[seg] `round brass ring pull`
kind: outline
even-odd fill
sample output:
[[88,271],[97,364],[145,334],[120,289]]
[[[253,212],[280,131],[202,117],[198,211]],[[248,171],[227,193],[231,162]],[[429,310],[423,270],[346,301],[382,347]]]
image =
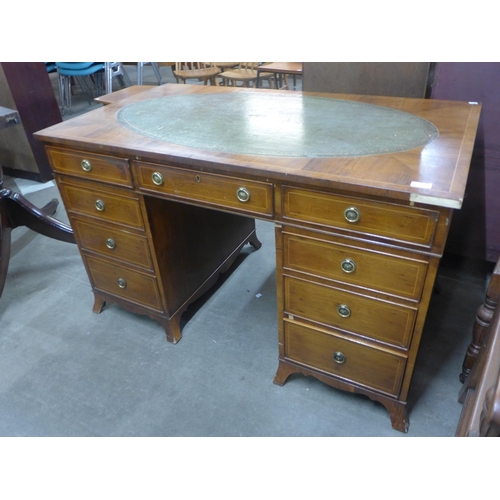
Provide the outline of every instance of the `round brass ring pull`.
[[238,188],[236,193],[238,200],[244,203],[249,201],[250,199],[250,193],[248,189],[244,187],[239,187],[241,188]]
[[341,263],[341,268],[344,272],[349,274],[354,272],[356,270],[356,266],[355,262],[351,259],[346,258],[348,259],[344,259]]
[[116,245],[115,241],[111,238],[110,238],[106,240],[106,245],[109,249],[113,249],[117,246]]
[[358,223],[361,218],[361,213],[358,208],[354,207],[348,207],[344,212],[344,216],[346,220],[350,223]]
[[152,175],[152,181],[155,185],[160,186],[164,184],[164,179],[163,175],[159,172],[154,172]]
[[96,209],[101,212],[105,210],[105,204],[102,200],[98,199],[97,201],[96,199],[95,205]]
[[349,307],[346,305],[342,304],[337,307],[337,311],[340,316],[344,318],[346,318],[350,316],[351,315],[351,311]]
[[90,161],[86,159],[83,159],[81,163],[81,166],[84,171],[89,172],[92,170],[92,165]]
[[119,278],[118,281],[118,286],[123,289],[127,287],[126,286],[127,284],[125,279],[121,278]]
[[333,354],[333,358],[336,363],[341,364],[345,363],[346,361],[346,356],[341,352],[336,352]]

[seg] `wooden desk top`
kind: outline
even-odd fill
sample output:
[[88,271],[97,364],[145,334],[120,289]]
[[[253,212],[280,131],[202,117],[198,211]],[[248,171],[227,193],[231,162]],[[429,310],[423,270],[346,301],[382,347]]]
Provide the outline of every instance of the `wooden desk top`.
[[[315,188],[332,189],[445,207],[460,208],[463,199],[481,106],[462,102],[371,96],[291,92],[262,89],[249,89],[172,84],[166,84],[132,95],[127,98],[35,133],[35,137],[48,143],[103,153],[143,158],[189,169],[197,169],[224,174],[234,174],[259,180],[288,181]],[[296,99],[299,104],[303,96],[315,96],[370,104],[410,113],[431,123],[438,129],[439,135],[428,144],[408,150],[370,156],[328,157],[295,157],[248,154],[214,151],[175,144],[143,135],[121,125],[117,119],[118,112],[126,106],[146,100],[171,96],[223,93],[247,93],[257,103],[260,95],[273,96],[282,99]],[[251,128],[257,114],[266,118],[265,109],[249,109],[244,118]],[[286,123],[287,117],[278,115],[270,118]],[[307,125],[322,127],[319,123]],[[171,117],[177,120],[183,117]]]
[[105,105],[111,104],[134,95],[145,91],[154,87],[149,85],[132,85],[134,86],[127,87],[118,91],[101,96],[94,99],[94,101],[101,103]]
[[296,62],[275,62],[262,65],[257,69],[260,71],[264,71],[276,73],[284,73],[289,74],[302,75],[302,67],[303,67],[302,63]]

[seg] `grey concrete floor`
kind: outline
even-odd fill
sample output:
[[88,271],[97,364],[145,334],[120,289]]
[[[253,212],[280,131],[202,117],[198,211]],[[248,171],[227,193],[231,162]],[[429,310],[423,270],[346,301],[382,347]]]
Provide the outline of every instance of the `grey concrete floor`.
[[[99,315],[92,313],[93,296],[77,247],[44,237],[23,227],[12,231],[12,252],[6,284],[0,303],[0,436],[198,436],[438,437],[453,436],[461,410],[457,397],[461,385],[458,378],[478,305],[482,302],[489,273],[494,265],[448,255],[442,261],[438,280],[442,291],[433,296],[409,396],[410,428],[406,435],[392,429],[386,409],[365,397],[336,390],[310,377],[293,375],[282,388],[272,383],[278,359],[275,272],[274,227],[270,222],[257,221],[258,236],[264,244],[258,252],[247,245],[233,267],[224,275],[214,289],[192,305],[183,320],[183,339],[176,345],[168,344],[161,326],[146,316],[135,315],[111,304]],[[18,190],[39,207],[60,194],[53,183],[40,184],[7,177],[5,187]],[[75,102],[74,113],[85,112],[97,105]],[[61,203],[55,217],[68,221]],[[156,83],[151,72],[146,72],[145,83]]]

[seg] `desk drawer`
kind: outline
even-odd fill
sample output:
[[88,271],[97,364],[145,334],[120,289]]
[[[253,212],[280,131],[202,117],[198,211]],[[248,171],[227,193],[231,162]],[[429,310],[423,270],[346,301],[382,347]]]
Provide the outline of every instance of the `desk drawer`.
[[136,169],[138,182],[141,189],[153,192],[166,194],[173,198],[200,202],[205,205],[223,208],[229,208],[236,211],[254,214],[262,216],[273,216],[273,184],[242,179],[195,171],[184,170],[171,167],[164,167],[146,163],[134,162]]
[[148,307],[161,312],[163,311],[162,303],[157,282],[155,277],[138,272],[132,270],[122,266],[100,260],[86,255],[85,259],[89,271],[89,275],[94,288],[114,295],[133,303]]
[[89,180],[93,180],[123,186],[133,187],[133,185],[129,163],[127,159],[70,150],[70,151],[51,147],[47,147],[46,150],[49,160],[53,169],[59,173],[77,176]]
[[369,338],[402,348],[407,348],[410,344],[416,316],[416,310],[411,308],[329,287],[284,276],[285,315],[286,313]]
[[323,240],[316,238],[287,233],[283,231],[283,250],[284,267],[293,270],[342,282],[357,286],[414,300],[420,300],[428,266],[427,262],[415,259],[399,257],[385,253],[362,249],[345,244]]
[[[297,363],[334,375],[341,379],[346,380],[395,396],[399,393],[406,363],[406,358],[387,351],[379,350],[366,345],[357,343],[297,324],[285,321],[284,329],[285,335],[285,358]],[[334,356],[341,362],[335,361]]]
[[138,198],[126,195],[130,193],[123,190],[103,191],[96,189],[90,188],[88,184],[81,182],[77,184],[68,183],[66,179],[60,178],[58,184],[65,202],[65,206],[68,211],[90,216],[98,219],[104,221],[112,222],[136,228],[143,229],[144,225]]
[[93,221],[80,219],[73,217],[71,223],[80,246],[84,250],[94,252],[132,264],[150,270],[154,269],[149,249],[148,241],[146,237],[110,226],[101,225],[97,224]]
[[292,219],[332,228],[338,228],[364,234],[379,236],[388,239],[416,244],[428,247],[432,245],[439,214],[435,211],[344,196],[287,187],[283,187],[283,215],[285,219]]

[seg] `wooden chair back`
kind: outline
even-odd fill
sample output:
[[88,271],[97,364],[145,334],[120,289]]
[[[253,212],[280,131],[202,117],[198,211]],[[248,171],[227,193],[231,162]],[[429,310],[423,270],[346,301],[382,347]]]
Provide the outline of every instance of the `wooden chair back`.
[[218,85],[218,81],[216,77],[220,72],[220,69],[212,62],[176,62],[173,73],[177,81],[185,84],[187,79],[196,79],[203,82],[205,85],[209,82],[213,85]]

